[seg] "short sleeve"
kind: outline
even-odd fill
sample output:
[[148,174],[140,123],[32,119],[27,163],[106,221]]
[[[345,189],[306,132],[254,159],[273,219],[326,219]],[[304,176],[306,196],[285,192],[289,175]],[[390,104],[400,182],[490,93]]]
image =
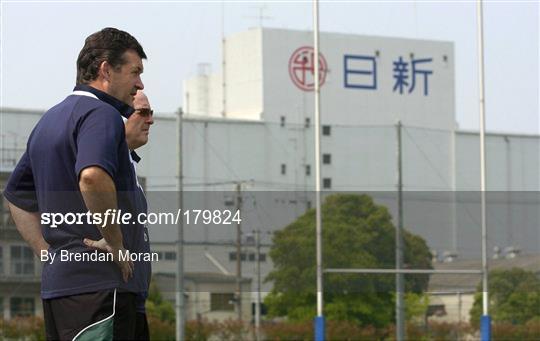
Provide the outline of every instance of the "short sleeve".
[[31,212],[37,212],[39,209],[32,169],[29,157],[27,151],[22,156],[11,175],[7,183],[3,194],[8,201],[19,208]]
[[120,115],[111,108],[103,106],[96,109],[90,112],[82,118],[78,125],[75,140],[77,153],[76,156],[75,171],[78,177],[83,169],[92,166],[98,166],[103,169],[113,178],[117,172],[119,164],[118,153],[121,143],[125,138],[124,127]]

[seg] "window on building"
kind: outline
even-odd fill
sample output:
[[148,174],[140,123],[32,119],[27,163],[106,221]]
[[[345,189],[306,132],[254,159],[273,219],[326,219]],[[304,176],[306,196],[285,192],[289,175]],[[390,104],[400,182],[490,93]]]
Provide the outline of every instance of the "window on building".
[[34,256],[31,248],[26,246],[16,245],[11,245],[11,274],[14,275],[34,275]]
[[312,208],[312,202],[308,200],[306,203],[306,209],[308,210]]
[[6,227],[10,225],[14,226],[15,225],[13,220],[12,219],[8,206],[8,201],[3,198],[5,197],[1,196],[0,197],[0,226],[2,227]]
[[305,128],[308,128],[310,125],[310,118],[308,117],[309,118],[305,118]]
[[[237,252],[235,251],[229,253],[229,260],[232,261],[236,261],[237,259]],[[240,257],[241,261],[246,261],[246,253],[244,252],[242,252]]]
[[0,274],[4,274],[3,257],[3,249],[1,245],[0,247]]
[[310,176],[311,174],[311,166],[309,165],[305,165],[305,174],[306,176]]
[[266,262],[266,254],[264,253],[260,253],[259,256],[260,262]]
[[[241,254],[241,261],[244,262],[248,261],[251,262],[255,262],[256,260],[256,253],[252,252],[249,253],[243,252]],[[233,252],[229,252],[229,261],[236,261],[237,257],[236,258],[236,253],[234,250]],[[262,261],[266,261],[266,255],[264,254],[260,254],[261,260]]]
[[210,293],[210,311],[234,311],[235,306],[234,301],[235,301],[234,297],[234,293]]
[[332,186],[332,182],[331,178],[323,178],[323,188],[326,189],[330,189]]
[[329,165],[330,163],[331,165],[331,154],[323,154],[323,164]]
[[171,261],[176,260],[176,253],[174,252],[165,252],[164,255],[164,259],[167,260]]
[[280,123],[281,127],[284,127],[285,125],[286,120],[285,116],[281,116],[280,119]]
[[331,134],[331,126],[327,125],[323,125],[322,128],[322,135],[325,136],[330,136]]
[[284,175],[286,174],[286,164],[281,164],[281,174]]
[[[232,261],[236,261],[237,259],[237,255],[236,251],[234,251],[229,253],[229,260]],[[240,254],[240,258],[242,262],[245,262],[247,259],[248,255],[244,252],[243,252]]]
[[35,309],[35,303],[33,298],[17,297],[12,297],[10,300],[10,314],[12,318],[18,316],[33,316]]

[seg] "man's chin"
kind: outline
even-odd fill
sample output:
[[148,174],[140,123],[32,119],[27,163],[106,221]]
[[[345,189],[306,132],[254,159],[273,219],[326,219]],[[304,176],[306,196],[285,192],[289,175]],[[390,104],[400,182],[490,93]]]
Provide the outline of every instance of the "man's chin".
[[128,105],[132,107],[133,107],[134,97],[136,96],[132,96],[130,95],[122,99],[122,103],[123,102]]

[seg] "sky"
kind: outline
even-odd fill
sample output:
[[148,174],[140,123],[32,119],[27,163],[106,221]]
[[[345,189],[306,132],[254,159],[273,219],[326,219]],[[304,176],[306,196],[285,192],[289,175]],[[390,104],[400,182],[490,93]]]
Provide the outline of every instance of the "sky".
[[[196,2],[155,1],[151,2],[109,1],[96,2],[56,1],[1,1],[0,106],[35,109],[47,109],[62,100],[73,89],[75,78],[75,61],[86,36],[110,25],[128,31],[142,44],[148,57],[142,78],[152,105],[157,112],[172,113],[182,105],[182,81],[197,74],[198,63],[210,63],[212,71],[219,71],[221,63],[221,37],[259,26],[267,27],[312,30],[312,1],[232,2],[228,1]],[[454,42],[455,56],[455,88],[456,118],[461,129],[477,130],[479,126],[478,113],[479,102],[476,6],[475,1],[320,1],[320,31],[447,41]],[[540,134],[539,101],[539,1],[517,2],[484,1],[486,124],[488,131],[533,134]]]

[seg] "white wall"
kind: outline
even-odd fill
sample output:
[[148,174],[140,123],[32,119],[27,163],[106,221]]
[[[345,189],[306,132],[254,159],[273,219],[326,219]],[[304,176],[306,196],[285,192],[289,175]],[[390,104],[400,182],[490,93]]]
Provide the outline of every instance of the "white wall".
[[[486,140],[487,180],[487,189],[495,191],[538,191],[540,187],[540,144],[538,136],[494,134],[489,134]],[[467,132],[459,132],[456,139],[457,185],[457,190],[479,190],[480,163],[479,158],[479,137],[477,133]]]
[[260,30],[250,30],[232,35],[225,40],[224,55],[224,76],[226,81],[225,86],[225,110],[226,116],[232,118],[255,119],[259,120],[264,109],[263,102],[263,94],[262,79],[263,75],[261,34]]
[[[350,125],[393,125],[400,119],[405,125],[447,129],[454,126],[454,76],[453,43],[443,42],[320,32],[320,50],[328,65],[328,73],[325,82],[321,88],[321,113],[323,122]],[[263,46],[264,92],[265,96],[264,119],[268,121],[277,121],[282,114],[292,121],[297,117],[292,113],[303,112],[310,117],[313,110],[313,92],[305,92],[293,84],[289,72],[289,61],[294,51],[302,46],[313,46],[312,34],[307,31],[298,31],[275,29],[263,29]],[[431,63],[418,65],[418,69],[432,70],[433,74],[428,76],[428,96],[423,95],[423,76],[418,78],[413,93],[405,92],[401,95],[393,91],[394,83],[393,62],[401,56],[409,63],[411,53],[417,58],[433,58]],[[371,85],[371,76],[361,76],[347,72],[349,86],[345,87],[345,56],[346,56],[365,56],[375,58],[377,83],[375,89],[354,88],[349,85]],[[356,59],[348,59],[347,70],[364,71],[372,68],[372,62],[360,62]],[[409,73],[409,84],[412,84],[412,75]],[[443,60],[446,55],[447,61]]]

